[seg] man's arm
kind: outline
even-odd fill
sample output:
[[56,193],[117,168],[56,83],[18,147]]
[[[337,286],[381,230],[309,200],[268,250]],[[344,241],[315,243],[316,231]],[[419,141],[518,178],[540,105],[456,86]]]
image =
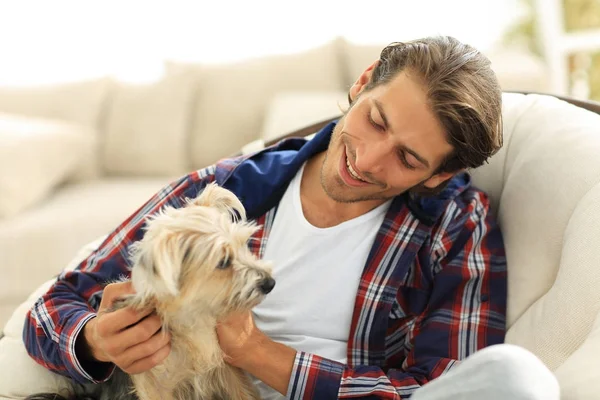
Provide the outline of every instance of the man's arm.
[[384,369],[374,366],[357,366],[351,369],[346,365],[311,354],[300,352],[274,342],[259,332],[242,336],[251,338],[240,345],[239,336],[252,324],[228,321],[217,329],[225,353],[233,356],[230,362],[244,369],[291,399],[320,399],[325,400],[343,398],[384,399],[405,400],[418,388],[447,371],[469,355],[484,347],[503,342],[505,330],[506,290],[506,264],[501,234],[490,215],[487,199],[479,192],[463,209],[461,213],[444,226],[439,226],[432,238],[429,265],[435,272],[429,303],[423,313],[415,319],[402,319],[388,330],[398,339],[397,347],[411,349],[406,352],[399,351],[388,359],[389,368]]
[[23,332],[23,339],[29,355],[41,365],[55,372],[72,378],[81,383],[100,382],[107,380],[114,369],[114,364],[97,362],[89,359],[89,349],[81,333],[88,322],[96,317],[105,284],[125,276],[130,276],[128,257],[129,245],[143,237],[145,216],[155,213],[166,205],[180,207],[186,197],[196,197],[199,188],[203,187],[214,178],[206,169],[184,177],[163,188],[108,236],[98,249],[94,252],[73,271],[62,273],[52,287],[35,304],[27,315]]

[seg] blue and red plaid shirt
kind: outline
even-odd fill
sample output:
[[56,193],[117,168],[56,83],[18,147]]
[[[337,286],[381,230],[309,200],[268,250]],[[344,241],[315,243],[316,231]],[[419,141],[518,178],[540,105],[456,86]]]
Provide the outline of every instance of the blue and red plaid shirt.
[[[419,387],[444,373],[477,350],[504,341],[507,286],[507,268],[501,233],[490,213],[489,202],[485,194],[471,186],[469,174],[463,173],[454,177],[440,195],[427,198],[404,194],[394,199],[379,230],[366,262],[356,297],[347,348],[347,363],[343,364],[304,352],[297,352],[287,395],[290,399],[327,399],[350,398],[373,399],[407,399]],[[167,204],[176,207],[183,206],[186,198],[196,197],[208,183],[214,181],[235,193],[245,206],[249,217],[262,226],[250,246],[256,255],[262,256],[278,204],[288,184],[305,161],[327,147],[335,123],[326,126],[313,140],[290,139],[250,156],[224,160],[211,167],[190,174],[165,187],[111,233],[99,247],[73,271],[62,273],[48,292],[39,299],[28,314],[23,335],[30,356],[44,367],[82,382],[100,382],[109,379],[114,367],[104,368],[84,363],[78,359],[75,350],[76,339],[87,321],[95,316],[106,282],[130,274],[129,246],[143,236],[144,216],[155,213]]]

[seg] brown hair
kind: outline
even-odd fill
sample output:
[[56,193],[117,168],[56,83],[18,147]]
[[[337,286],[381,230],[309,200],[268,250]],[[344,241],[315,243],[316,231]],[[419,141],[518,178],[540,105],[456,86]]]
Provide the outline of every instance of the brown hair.
[[413,73],[424,85],[431,109],[437,117],[447,133],[448,142],[453,146],[453,150],[435,172],[455,172],[465,168],[474,168],[481,165],[501,148],[502,144],[501,90],[495,74],[491,69],[490,62],[485,56],[474,48],[448,36],[435,36],[403,43],[397,42],[390,44],[382,50],[378,64],[374,69],[369,83],[365,87],[366,91],[390,81],[401,71]]

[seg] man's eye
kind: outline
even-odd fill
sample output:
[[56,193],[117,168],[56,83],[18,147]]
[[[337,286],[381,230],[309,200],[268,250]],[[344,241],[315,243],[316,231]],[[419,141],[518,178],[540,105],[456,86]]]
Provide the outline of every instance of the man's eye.
[[407,161],[406,154],[403,152],[402,151],[399,155],[399,157],[401,161],[407,168],[413,170],[417,168],[411,164]]
[[385,129],[385,127],[375,122],[372,117],[370,113],[368,116],[368,117],[370,124],[376,129],[380,131],[384,131]]

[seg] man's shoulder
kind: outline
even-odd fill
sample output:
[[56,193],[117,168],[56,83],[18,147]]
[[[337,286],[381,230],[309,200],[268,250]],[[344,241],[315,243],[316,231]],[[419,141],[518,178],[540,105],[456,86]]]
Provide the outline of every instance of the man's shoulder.
[[291,179],[290,174],[294,174],[306,160],[312,155],[310,146],[304,146],[309,142],[303,138],[287,138],[273,145],[252,153],[223,159],[217,162],[210,170],[214,175],[216,183],[222,186],[235,185],[232,181],[249,181],[274,180],[278,181]]
[[[473,185],[469,184],[445,199],[441,206],[437,209],[438,215],[435,221],[430,226],[430,244],[426,251],[433,251],[430,249],[447,249],[450,244],[454,247],[463,245],[470,240],[481,240],[485,237],[486,247],[500,249],[503,245],[501,234],[495,213],[492,209],[491,201],[488,193]],[[439,250],[441,254],[446,254],[446,250]]]
[[448,200],[437,224],[445,229],[461,228],[466,226],[488,224],[495,224],[495,216],[491,210],[491,202],[488,193],[471,184]]
[[489,194],[485,191],[473,185],[466,188],[460,193],[452,199],[453,202],[463,208],[481,208],[479,207],[489,208],[490,202]]
[[268,177],[268,179],[290,179],[290,173],[294,174],[306,160],[315,154],[326,150],[333,130],[337,121],[333,121],[324,127],[311,138],[303,137],[287,137],[267,147],[251,153],[222,159],[215,164],[214,174],[216,182],[222,185],[233,176],[235,178],[260,178]]
[[420,214],[421,219],[430,225],[439,225],[441,222],[447,224],[467,217],[474,214],[487,214],[490,206],[489,197],[487,193],[481,190],[472,184],[471,175],[467,172],[463,172],[453,177],[443,191],[433,196],[419,197],[419,196],[412,198],[412,206],[414,210]]
[[267,211],[265,208],[272,207],[273,199],[278,199],[289,182],[297,172],[309,154],[303,147],[307,141],[303,139],[287,139],[275,145],[250,154],[242,155],[221,159],[213,165],[193,172],[188,177],[190,185],[186,195],[191,196],[199,194],[206,184],[213,182],[230,191],[242,202],[250,219],[258,216]]

